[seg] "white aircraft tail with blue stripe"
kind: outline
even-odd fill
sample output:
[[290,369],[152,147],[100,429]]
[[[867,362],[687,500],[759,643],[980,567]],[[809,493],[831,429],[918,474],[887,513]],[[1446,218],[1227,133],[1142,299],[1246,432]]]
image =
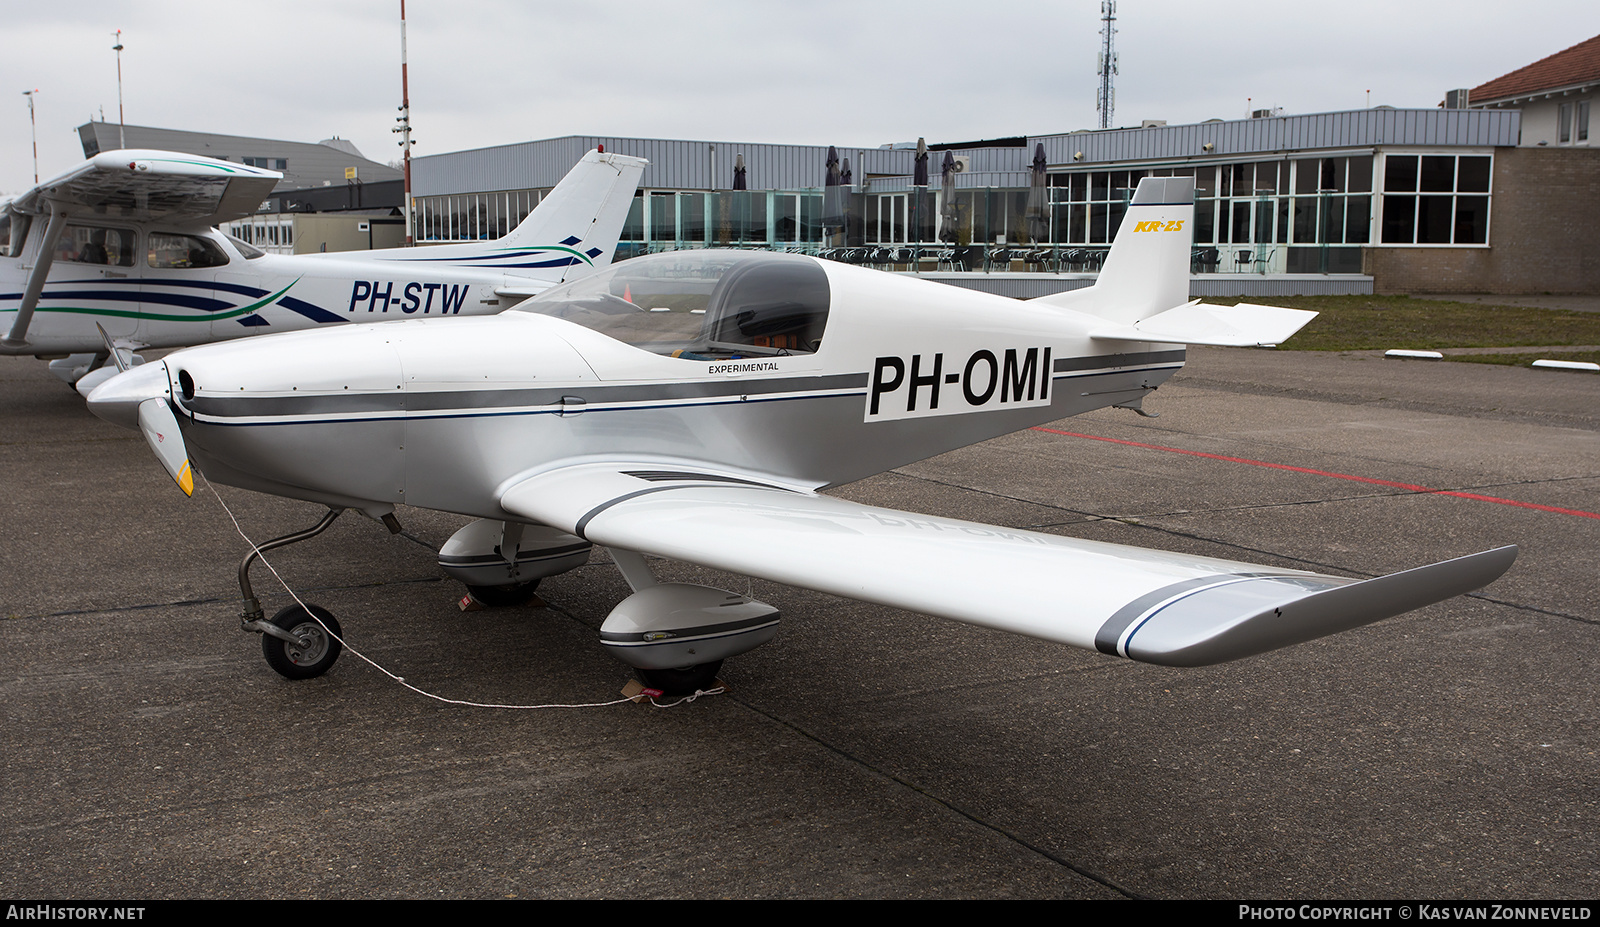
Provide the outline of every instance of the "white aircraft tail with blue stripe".
[[500,248],[547,248],[554,245],[573,249],[575,260],[567,267],[606,266],[613,259],[625,221],[647,161],[639,158],[591,150],[516,228],[497,243]]
[[511,232],[500,239],[416,248],[347,253],[342,256],[352,260],[424,262],[503,271],[512,276],[536,278],[541,285],[500,287],[504,295],[532,295],[547,287],[605,267],[613,260],[626,218],[647,160],[591,149]]

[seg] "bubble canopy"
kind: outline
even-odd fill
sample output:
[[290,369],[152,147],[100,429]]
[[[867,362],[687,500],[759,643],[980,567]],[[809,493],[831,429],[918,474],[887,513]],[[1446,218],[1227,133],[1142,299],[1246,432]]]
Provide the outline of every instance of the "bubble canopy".
[[515,310],[559,317],[653,353],[694,360],[815,353],[820,345],[829,313],[830,289],[826,273],[817,261],[808,257],[768,252],[704,250],[660,253],[617,263],[595,274],[549,290],[516,306]]

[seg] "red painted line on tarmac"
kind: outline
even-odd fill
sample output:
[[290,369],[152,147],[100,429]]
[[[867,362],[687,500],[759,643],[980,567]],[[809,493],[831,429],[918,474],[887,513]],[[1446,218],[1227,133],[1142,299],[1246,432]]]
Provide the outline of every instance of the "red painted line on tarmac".
[[1035,426],[1031,430],[1122,445],[1169,452],[1196,457],[1333,478],[1401,489],[1415,492],[1451,496],[1535,510],[1588,518],[1600,519],[1600,513],[1544,505],[1468,492],[1444,490],[1394,481],[1223,455],[1176,448]]

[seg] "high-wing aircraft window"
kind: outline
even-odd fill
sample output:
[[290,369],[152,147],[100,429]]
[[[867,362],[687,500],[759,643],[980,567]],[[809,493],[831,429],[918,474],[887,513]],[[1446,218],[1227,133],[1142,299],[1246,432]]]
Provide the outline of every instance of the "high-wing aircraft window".
[[101,227],[67,225],[57,245],[55,261],[100,265],[132,267],[134,263],[134,234],[131,230]]
[[29,217],[4,212],[0,214],[0,254],[10,258],[20,256],[29,225]]
[[229,260],[225,252],[213,242],[197,236],[155,232],[149,235],[148,263],[151,268],[206,268],[226,265]]
[[602,272],[550,290],[521,304],[516,309],[564,318],[642,349],[692,360],[814,353],[820,345],[829,310],[830,294],[826,273],[816,261],[801,256],[758,252],[697,250],[662,253],[618,263]]
[[229,234],[226,237],[246,260],[252,260],[264,256],[266,252],[233,235]]

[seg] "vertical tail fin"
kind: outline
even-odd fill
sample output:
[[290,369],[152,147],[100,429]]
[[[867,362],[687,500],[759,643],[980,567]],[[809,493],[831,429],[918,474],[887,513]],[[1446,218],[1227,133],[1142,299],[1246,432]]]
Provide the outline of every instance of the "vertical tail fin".
[[1094,286],[1049,296],[1034,301],[1065,306],[1113,321],[1131,323],[1189,302],[1190,262],[1193,235],[1194,179],[1187,177],[1147,177],[1140,181]]
[[519,225],[496,243],[501,248],[563,246],[582,254],[585,259],[569,265],[568,270],[607,265],[613,258],[643,170],[648,162],[643,159],[591,150],[578,163]]

